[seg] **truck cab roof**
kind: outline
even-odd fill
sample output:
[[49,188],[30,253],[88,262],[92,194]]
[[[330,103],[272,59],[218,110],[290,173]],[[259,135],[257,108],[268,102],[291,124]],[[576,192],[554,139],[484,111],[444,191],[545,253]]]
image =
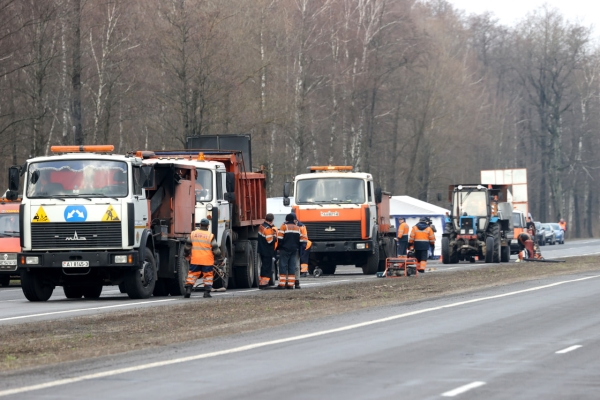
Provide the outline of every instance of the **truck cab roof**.
[[355,172],[319,172],[315,173],[311,173],[296,175],[295,180],[311,179],[330,178],[353,178],[371,180],[373,179],[371,174],[367,173]]

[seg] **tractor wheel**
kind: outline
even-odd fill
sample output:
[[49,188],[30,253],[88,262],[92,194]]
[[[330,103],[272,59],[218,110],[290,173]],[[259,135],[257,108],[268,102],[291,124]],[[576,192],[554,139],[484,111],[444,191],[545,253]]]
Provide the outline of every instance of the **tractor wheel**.
[[509,262],[510,258],[510,246],[502,246],[501,249],[501,262]]
[[486,239],[486,243],[485,262],[487,263],[491,263],[493,262],[494,250],[494,238],[490,236],[489,235]]
[[491,224],[490,228],[491,234],[494,240],[493,255],[493,262],[496,263],[500,263],[501,261],[501,245],[500,228],[498,224]]
[[442,252],[441,250],[442,256],[442,260],[443,264],[450,264],[451,262],[450,255],[449,238],[447,237],[443,237],[442,240]]

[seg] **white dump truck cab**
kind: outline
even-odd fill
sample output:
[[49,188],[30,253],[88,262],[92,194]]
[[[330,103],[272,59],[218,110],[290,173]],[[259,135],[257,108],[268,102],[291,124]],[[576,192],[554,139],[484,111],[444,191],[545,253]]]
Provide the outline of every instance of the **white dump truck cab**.
[[31,301],[46,301],[50,296],[55,286],[63,286],[67,297],[98,297],[104,285],[126,284],[129,297],[142,298],[151,295],[156,273],[156,266],[149,227],[149,214],[144,187],[153,184],[149,168],[144,168],[141,159],[131,156],[109,154],[113,146],[53,146],[54,155],[29,159],[23,166],[10,168],[9,175],[11,191],[18,190],[19,174],[23,180],[22,200],[20,210],[21,252],[17,257],[24,295]]

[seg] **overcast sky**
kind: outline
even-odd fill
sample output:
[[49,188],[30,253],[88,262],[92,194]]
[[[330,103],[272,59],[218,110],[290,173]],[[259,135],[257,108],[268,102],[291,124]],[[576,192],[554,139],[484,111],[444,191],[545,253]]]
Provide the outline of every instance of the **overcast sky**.
[[466,11],[467,14],[474,13],[478,14],[488,11],[492,11],[501,22],[506,25],[513,25],[521,20],[530,12],[538,8],[545,3],[557,9],[568,19],[573,21],[577,20],[587,26],[594,24],[594,32],[598,33],[600,26],[600,0],[447,0],[457,8]]

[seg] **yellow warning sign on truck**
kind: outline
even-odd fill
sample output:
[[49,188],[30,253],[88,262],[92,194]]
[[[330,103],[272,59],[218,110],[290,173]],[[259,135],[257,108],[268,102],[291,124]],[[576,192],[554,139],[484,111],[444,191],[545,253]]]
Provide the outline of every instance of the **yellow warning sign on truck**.
[[109,205],[109,206],[104,215],[102,219],[102,221],[120,221],[120,220],[117,214],[112,205]]
[[41,205],[32,220],[32,223],[45,223],[50,222],[50,221],[42,206]]

